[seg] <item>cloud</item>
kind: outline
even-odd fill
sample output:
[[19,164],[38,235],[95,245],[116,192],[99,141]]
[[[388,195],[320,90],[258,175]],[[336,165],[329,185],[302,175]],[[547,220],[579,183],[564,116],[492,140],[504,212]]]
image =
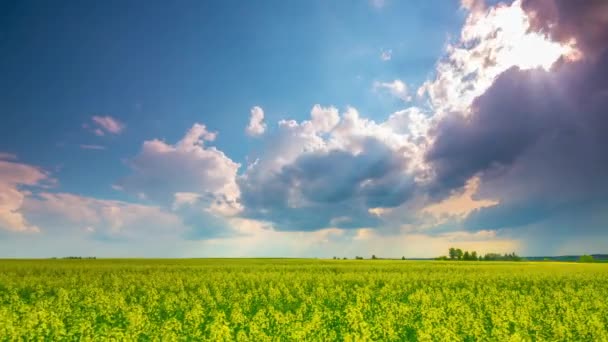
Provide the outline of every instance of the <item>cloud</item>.
[[[89,241],[140,241],[156,235],[190,248],[188,253],[222,256],[330,256],[334,255],[435,256],[453,246],[485,252],[552,253],[584,249],[585,244],[599,249],[608,247],[605,242],[608,183],[607,129],[608,87],[608,46],[605,1],[571,2],[556,0],[520,0],[488,7],[483,1],[464,0],[461,6],[469,12],[459,38],[447,45],[446,56],[438,62],[435,75],[417,90],[424,106],[404,108],[377,122],[361,116],[356,109],[314,106],[307,121],[279,120],[276,130],[267,132],[262,108],[253,106],[247,134],[260,137],[263,147],[247,158],[252,161],[239,173],[240,165],[212,145],[218,134],[197,123],[175,144],[156,139],[143,142],[140,152],[126,162],[132,173],[115,184],[115,189],[135,195],[142,204],[92,198],[73,194],[32,191],[31,187],[42,186],[50,177],[38,168],[18,162],[12,154],[0,153],[0,227],[6,231],[36,231],[52,236],[55,232]],[[409,102],[411,96],[404,81],[374,82],[374,88]],[[125,126],[109,117],[94,117],[91,130],[100,135],[121,133]]]
[[230,236],[237,233],[226,220],[242,211],[239,201],[240,192],[236,182],[237,172],[240,166],[215,147],[208,147],[207,143],[214,141],[218,133],[209,131],[205,125],[195,123],[181,140],[172,145],[160,140],[145,141],[139,153],[127,162],[133,173],[117,183],[116,188],[136,195],[140,198],[158,204],[163,208],[170,208],[171,212],[179,217],[188,229],[183,232],[183,236],[188,239],[199,239]]
[[110,134],[117,135],[123,132],[126,127],[126,125],[117,119],[110,116],[93,116],[91,119],[93,127],[87,123],[84,124],[83,127],[91,130],[95,135],[99,136],[103,136],[106,134]]
[[461,0],[461,7],[467,10],[472,13],[481,13],[487,9],[487,7],[485,3],[485,0]]
[[0,160],[15,160],[17,159],[16,155],[10,153],[0,152]]
[[475,177],[468,180],[462,192],[458,192],[454,193],[447,198],[439,202],[431,204],[420,210],[424,213],[428,213],[440,218],[443,217],[451,217],[455,216],[461,219],[468,217],[470,213],[482,208],[494,206],[500,203],[497,201],[486,199],[476,199],[475,196],[479,188],[480,178]]
[[264,112],[262,108],[258,106],[254,106],[250,112],[250,120],[248,125],[246,128],[246,133],[251,136],[259,136],[265,133],[266,128],[266,124],[264,121]]
[[38,232],[39,228],[35,225],[30,223],[23,215],[22,208],[25,198],[31,193],[27,190],[21,188],[25,186],[34,186],[43,185],[44,182],[52,181],[47,173],[37,167],[17,162],[16,156],[3,153],[0,159],[0,230],[4,230],[12,232]]
[[564,43],[575,42],[578,48],[586,52],[587,58],[594,58],[603,52],[608,41],[608,33],[606,29],[608,25],[608,2],[601,0],[573,1],[562,0],[522,0],[522,7],[531,19],[531,30],[547,34],[551,39]]
[[276,230],[315,230],[330,226],[353,228],[365,226],[376,226],[380,224],[377,216],[369,212],[369,208],[398,206],[411,196],[421,166],[416,163],[421,160],[419,145],[426,143],[416,133],[398,124],[408,120],[419,121],[416,110],[397,112],[386,122],[378,124],[373,121],[361,118],[355,109],[350,108],[340,117],[336,108],[315,105],[311,111],[311,120],[297,122],[292,120],[279,122],[278,130],[275,134],[266,137],[266,148],[238,179],[245,216],[274,223]]
[[388,61],[392,59],[392,50],[390,49],[384,49],[381,51],[380,58],[383,61]]
[[99,145],[95,145],[81,144],[80,147],[81,149],[90,150],[105,150],[106,148],[105,146]]
[[426,82],[418,90],[418,96],[426,97],[437,114],[437,118],[454,111],[466,114],[474,99],[484,93],[493,83],[499,75],[514,66],[524,70],[539,68],[547,70],[562,57],[575,55],[576,50],[572,44],[552,41],[543,34],[532,30],[530,19],[522,7],[521,1],[517,0],[508,5],[501,3],[495,6],[486,8],[481,1],[463,1],[463,7],[471,9],[463,27],[458,41],[447,45],[446,56],[438,63],[435,78]]
[[[486,91],[474,100],[467,113],[454,113],[440,121],[433,130],[435,138],[426,158],[434,174],[433,186],[435,191],[444,195],[463,186],[472,176],[481,179],[478,192],[481,197],[495,199],[500,204],[479,209],[467,217],[463,224],[470,229],[511,229],[516,235],[533,228],[537,237],[553,235],[561,237],[578,235],[589,236],[605,232],[606,225],[588,221],[605,209],[608,190],[608,156],[603,149],[608,143],[605,132],[608,128],[608,120],[604,114],[608,103],[608,42],[589,47],[583,42],[575,46],[583,52],[579,60],[564,59],[547,70],[542,68],[532,69],[513,67],[501,73]],[[586,34],[587,26],[576,28],[570,24],[584,22],[583,18],[569,18],[577,15],[589,15],[588,10],[573,10],[556,16],[569,17],[561,22],[567,27],[551,26],[551,37],[577,37]],[[555,2],[558,10],[570,7]],[[541,25],[532,29],[546,28]],[[608,30],[607,24],[601,29]]]
[[411,96],[409,95],[407,85],[403,81],[399,80],[395,80],[391,82],[374,82],[373,88],[376,90],[386,90],[392,95],[402,100],[407,102],[411,101]]
[[131,193],[139,195],[167,207],[171,206],[179,193],[192,193],[207,199],[212,209],[223,213],[239,211],[239,205],[237,201],[239,195],[239,190],[236,184],[236,177],[240,164],[234,162],[221,151],[214,147],[205,145],[215,140],[217,133],[208,131],[205,125],[199,124],[194,124],[181,140],[174,144],[169,144],[163,141],[155,139],[144,142],[139,153],[127,162],[133,173],[117,183],[118,188]]
[[226,238],[242,234],[237,228],[232,225],[230,219],[235,213],[235,209],[214,203],[215,199],[211,196],[205,196],[194,193],[176,193],[172,207],[172,211],[177,214],[181,218],[188,229],[183,236],[187,239],[195,240],[199,239]]
[[43,193],[26,197],[23,209],[28,218],[40,227],[44,234],[80,236],[84,239],[90,238],[108,241],[123,240],[145,240],[148,235],[157,238],[161,236],[175,236],[183,233],[186,229],[179,217],[174,214],[158,207],[113,200],[106,200],[87,197],[66,193]]

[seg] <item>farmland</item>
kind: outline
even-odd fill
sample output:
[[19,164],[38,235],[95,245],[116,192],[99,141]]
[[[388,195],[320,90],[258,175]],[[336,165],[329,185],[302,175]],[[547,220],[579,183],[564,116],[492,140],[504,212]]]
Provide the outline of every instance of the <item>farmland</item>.
[[442,341],[446,340],[485,341],[608,341],[608,264],[589,264],[542,262],[458,262],[379,260],[245,259],[99,259],[92,260],[0,260],[0,340],[138,340],[142,341],[203,340],[267,341],[284,340],[379,340]]

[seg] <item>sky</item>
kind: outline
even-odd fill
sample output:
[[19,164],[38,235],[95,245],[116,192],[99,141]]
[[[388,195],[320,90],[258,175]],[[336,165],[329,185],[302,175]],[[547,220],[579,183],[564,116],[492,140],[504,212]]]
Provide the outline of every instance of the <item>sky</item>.
[[73,255],[107,257],[330,257],[334,256],[431,257],[446,254],[449,247],[489,252],[550,255],[608,252],[608,71],[608,2],[600,0],[430,1],[361,0],[357,1],[254,2],[230,1],[107,1],[95,3],[65,0],[51,4],[45,1],[3,1],[0,10],[0,257],[48,257]]

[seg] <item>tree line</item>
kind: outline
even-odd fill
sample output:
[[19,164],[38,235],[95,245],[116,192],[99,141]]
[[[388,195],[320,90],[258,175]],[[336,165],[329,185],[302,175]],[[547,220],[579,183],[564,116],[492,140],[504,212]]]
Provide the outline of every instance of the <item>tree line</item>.
[[[94,256],[89,256],[85,257],[79,256],[66,256],[64,257],[59,258],[62,259],[96,259],[96,257]],[[50,259],[58,259],[57,257],[53,257]]]
[[448,256],[441,256],[435,259],[440,260],[452,260],[475,261],[520,261],[523,259],[513,252],[509,254],[491,253],[487,253],[484,255],[478,254],[477,251],[463,251],[463,249],[451,247],[448,252]]

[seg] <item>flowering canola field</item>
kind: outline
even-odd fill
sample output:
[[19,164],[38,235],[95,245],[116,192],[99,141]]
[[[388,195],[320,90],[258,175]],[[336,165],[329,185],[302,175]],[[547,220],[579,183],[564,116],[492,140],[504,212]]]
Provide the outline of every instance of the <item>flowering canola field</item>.
[[109,260],[0,260],[0,340],[91,341],[121,340],[152,341],[206,340],[213,341],[369,341],[608,341],[608,264],[408,261],[368,260],[254,259],[175,259],[171,260],[141,259]]

